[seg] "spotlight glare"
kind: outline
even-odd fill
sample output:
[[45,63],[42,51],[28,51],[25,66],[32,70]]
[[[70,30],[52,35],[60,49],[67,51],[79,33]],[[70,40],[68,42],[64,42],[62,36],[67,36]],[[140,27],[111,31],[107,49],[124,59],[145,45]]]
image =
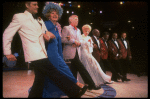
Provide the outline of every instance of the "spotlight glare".
[[80,8],[80,5],[78,5],[78,8]]
[[68,13],[69,13],[69,11],[65,12]]

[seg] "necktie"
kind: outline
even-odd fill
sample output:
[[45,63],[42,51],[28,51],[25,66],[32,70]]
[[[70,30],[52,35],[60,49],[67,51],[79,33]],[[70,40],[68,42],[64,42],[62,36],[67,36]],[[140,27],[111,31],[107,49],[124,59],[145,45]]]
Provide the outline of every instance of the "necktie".
[[77,30],[77,28],[78,27],[74,26],[74,29]]
[[73,29],[77,30],[77,27],[72,25],[71,23],[71,25],[75,28]]

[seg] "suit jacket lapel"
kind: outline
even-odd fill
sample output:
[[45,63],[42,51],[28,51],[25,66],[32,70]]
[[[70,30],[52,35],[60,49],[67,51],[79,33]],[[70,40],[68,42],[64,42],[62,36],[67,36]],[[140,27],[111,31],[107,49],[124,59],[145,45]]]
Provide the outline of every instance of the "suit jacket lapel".
[[[119,49],[113,40],[112,41],[116,47],[118,49]],[[119,44],[118,45],[119,47]]]
[[121,41],[123,44],[125,48],[126,48],[124,43],[122,39],[121,40]]
[[[94,44],[95,42],[97,46],[98,46],[98,44],[94,36],[93,35],[94,40]],[[98,48],[99,48],[100,47],[98,47]]]
[[126,39],[127,45],[127,49],[130,48],[129,43],[128,39],[127,41]]
[[76,35],[75,31],[71,25],[69,25],[69,28],[71,32],[70,32],[72,36],[76,39],[77,37],[77,33]]
[[108,45],[106,45],[107,41],[105,44],[105,40],[102,38],[103,41],[107,49],[108,49]]
[[39,22],[38,24],[38,21],[36,22],[32,15],[32,14],[27,11],[23,12],[25,13],[34,25],[37,30],[38,31],[42,31],[42,27],[41,29]]

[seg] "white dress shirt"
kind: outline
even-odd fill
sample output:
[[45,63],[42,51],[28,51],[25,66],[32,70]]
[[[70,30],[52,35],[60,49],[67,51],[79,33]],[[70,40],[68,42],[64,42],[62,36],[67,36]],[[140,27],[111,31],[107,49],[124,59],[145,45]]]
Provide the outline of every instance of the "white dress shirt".
[[104,42],[107,48],[108,48],[108,47],[107,43],[103,37],[101,38],[106,42]]
[[96,39],[96,40],[98,44],[99,50],[100,48],[100,43],[96,36],[93,37]]
[[126,40],[123,40],[123,38],[120,39],[122,39],[126,49],[127,49],[127,44]]
[[117,41],[114,41],[114,39],[112,39],[116,45],[119,50],[119,46]]
[[[118,48],[119,50],[119,46],[117,41],[113,39],[112,39]],[[119,54],[115,55],[118,56],[119,56]]]

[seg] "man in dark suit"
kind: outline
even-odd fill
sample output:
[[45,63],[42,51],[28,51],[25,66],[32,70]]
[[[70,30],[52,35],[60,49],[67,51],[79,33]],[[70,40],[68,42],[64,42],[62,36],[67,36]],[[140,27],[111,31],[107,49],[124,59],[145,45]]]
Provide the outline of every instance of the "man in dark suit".
[[94,42],[94,46],[92,54],[93,56],[97,61],[98,63],[99,61],[100,66],[104,72],[106,72],[104,68],[103,63],[101,60],[101,59],[100,55],[101,57],[100,49],[100,41],[99,43],[100,31],[98,29],[94,29],[92,32],[93,36],[91,37],[93,42]]
[[[122,56],[120,60],[121,64],[125,74],[126,75],[127,75],[127,71],[130,66],[131,68],[138,77],[140,77],[140,73],[137,68],[135,68],[133,64],[131,62],[132,57],[130,47],[129,42],[130,41],[126,40],[126,34],[124,31],[121,35],[121,38],[118,40],[120,44],[121,50],[121,54]],[[126,80],[126,76],[125,77]]]
[[108,46],[107,41],[109,37],[109,33],[108,32],[104,32],[103,35],[103,37],[99,39],[101,48],[100,49],[101,57],[100,55],[101,59],[102,63],[103,61],[104,68],[106,68],[110,69],[110,70],[112,73],[112,80],[115,79],[115,80],[118,79],[122,78],[116,71],[112,66],[109,60],[108,59]]
[[[117,39],[117,33],[113,33],[112,38],[112,39],[108,41],[108,45],[109,55],[110,60],[113,67],[117,72],[118,73],[120,73],[124,78],[125,75],[122,69],[120,62],[120,58],[122,57],[120,53],[120,46]],[[117,78],[113,78],[114,81],[117,81]],[[121,80],[124,82],[124,79]]]

